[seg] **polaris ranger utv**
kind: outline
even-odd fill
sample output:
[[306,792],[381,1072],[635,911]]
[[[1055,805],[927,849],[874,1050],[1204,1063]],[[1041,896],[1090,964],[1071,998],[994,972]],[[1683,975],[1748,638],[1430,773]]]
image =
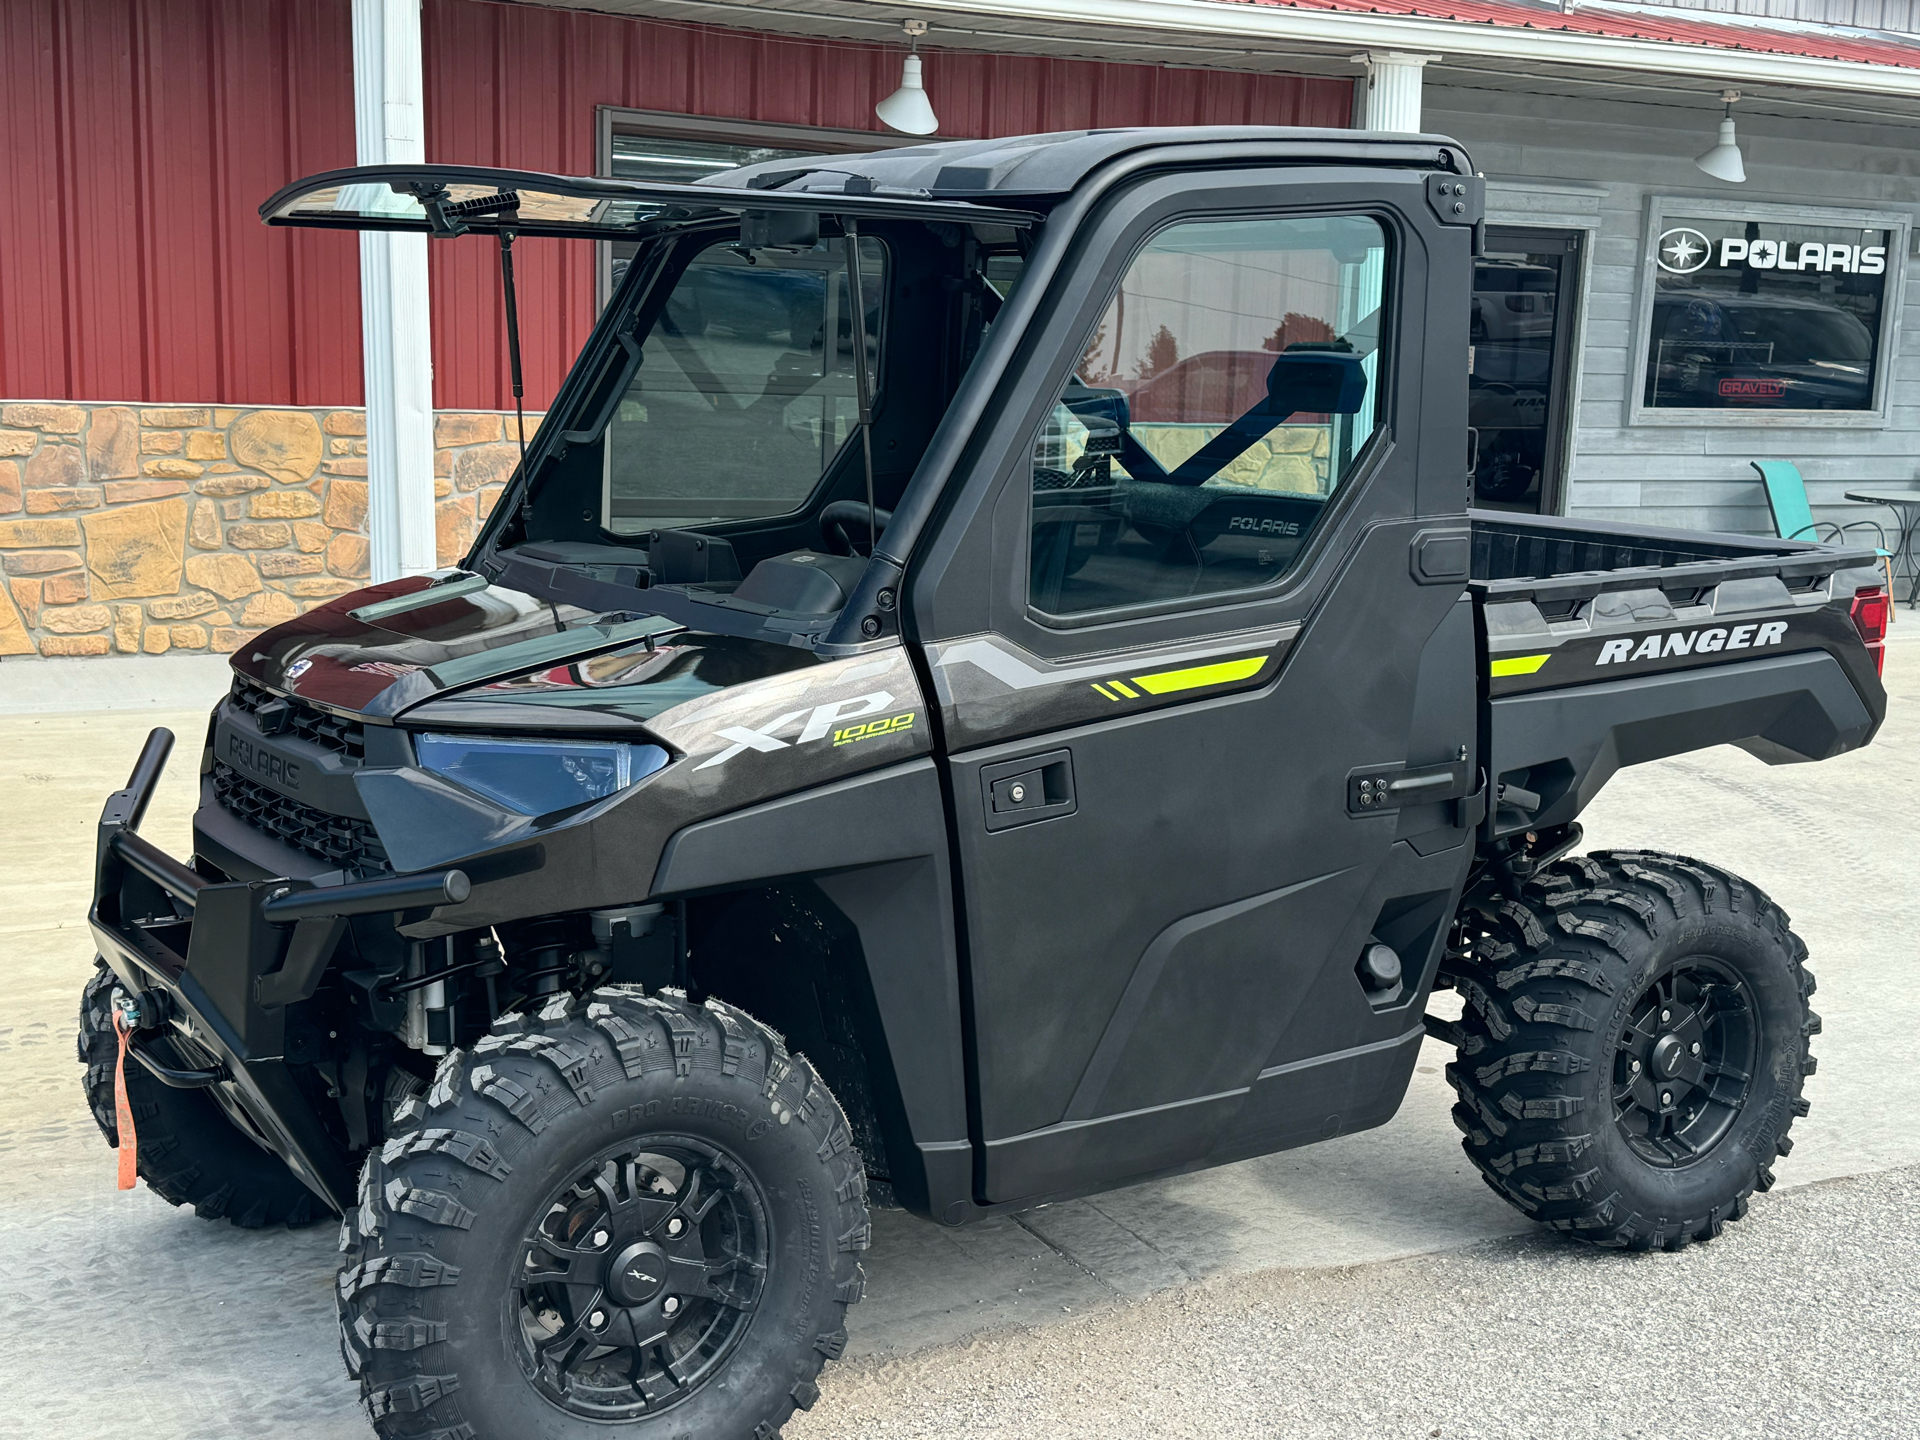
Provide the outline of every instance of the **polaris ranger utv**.
[[[841,1350],[878,1199],[947,1225],[1364,1130],[1396,1112],[1425,1034],[1457,1046],[1455,1118],[1486,1181],[1528,1216],[1599,1246],[1676,1249],[1714,1237],[1771,1183],[1813,1066],[1806,949],[1763,890],[1704,861],[1650,851],[1577,854],[1580,812],[1617,767],[1729,742],[1771,763],[1817,760],[1866,744],[1885,713],[1878,664],[1888,601],[1872,552],[1470,511],[1466,355],[1482,181],[1447,138],[1214,128],[1063,134],[761,164],[685,187],[422,165],[331,172],[292,185],[262,207],[268,224],[419,230],[494,246],[543,235],[619,242],[633,258],[515,475],[459,569],[369,586],[244,644],[199,756],[201,801],[184,863],[137,834],[172,737],[157,730],[100,822],[93,927],[103,959],[81,1015],[89,1098],[111,1141],[120,1045],[140,1171],[159,1195],[250,1226],[343,1216],[338,1302],[346,1361],[381,1435],[772,1435]],[[1458,1022],[1424,1015],[1435,988],[1461,993]]]

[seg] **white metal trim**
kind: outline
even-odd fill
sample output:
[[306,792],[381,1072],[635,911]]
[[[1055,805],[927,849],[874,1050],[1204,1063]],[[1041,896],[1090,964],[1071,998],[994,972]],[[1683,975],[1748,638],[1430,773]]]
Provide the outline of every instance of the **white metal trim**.
[[[434,481],[431,317],[426,235],[364,231],[359,237],[364,400],[366,409],[369,563],[371,580],[381,582],[433,570],[437,566]],[[363,164],[420,162],[424,158],[420,0],[354,0],[352,13],[357,162]]]
[[1337,46],[1349,52],[1369,48],[1442,51],[1452,57],[1479,57],[1699,76],[1731,83],[1786,85],[1907,96],[1921,95],[1921,71],[1849,61],[1729,50],[1687,44],[1345,11],[1314,11],[1225,0],[922,0],[916,8],[925,13],[988,15],[1069,23],[1094,31],[1105,25]]
[[[934,20],[934,39],[969,50],[1006,51],[1012,40],[1018,52],[1102,59],[1110,49],[1159,49],[1180,57],[1165,64],[1264,71],[1270,61],[1293,62],[1296,73],[1331,74],[1355,51],[1370,48],[1441,51],[1453,60],[1479,58],[1545,66],[1605,68],[1750,86],[1778,85],[1913,98],[1921,94],[1921,73],[1911,68],[1821,58],[1724,49],[1708,46],[1397,15],[1299,9],[1240,0],[925,0],[913,8]],[[554,8],[603,10],[626,15],[885,44],[898,39],[899,11],[866,0],[560,0],[531,0]],[[1022,21],[1060,27],[1060,34],[1022,31]],[[1143,38],[1150,33],[1170,36],[1163,46]],[[1114,33],[1125,27],[1141,38]]]

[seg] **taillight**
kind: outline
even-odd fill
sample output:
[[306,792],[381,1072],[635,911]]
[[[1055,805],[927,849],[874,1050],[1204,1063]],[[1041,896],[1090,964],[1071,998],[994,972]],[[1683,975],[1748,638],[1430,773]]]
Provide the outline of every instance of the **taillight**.
[[1884,588],[1857,590],[1850,609],[1851,618],[1865,645],[1873,657],[1878,676],[1882,674],[1885,656],[1885,640],[1891,617],[1891,598]]

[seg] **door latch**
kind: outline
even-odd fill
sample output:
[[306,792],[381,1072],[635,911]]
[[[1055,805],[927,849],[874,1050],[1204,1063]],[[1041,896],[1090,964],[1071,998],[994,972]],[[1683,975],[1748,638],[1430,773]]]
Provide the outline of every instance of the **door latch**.
[[1466,798],[1472,790],[1469,764],[1464,758],[1447,765],[1416,767],[1397,765],[1369,767],[1350,772],[1347,785],[1347,808],[1350,815],[1361,816],[1399,810],[1403,808]]
[[1071,754],[1065,749],[984,766],[981,771],[986,830],[995,831],[1072,813],[1076,809]]

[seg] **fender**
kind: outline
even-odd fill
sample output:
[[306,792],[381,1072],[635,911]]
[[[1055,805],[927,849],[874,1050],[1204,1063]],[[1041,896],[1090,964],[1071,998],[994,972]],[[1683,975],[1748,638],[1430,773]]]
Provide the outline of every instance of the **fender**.
[[[945,803],[934,762],[923,758],[845,779],[684,827],[671,836],[661,855],[650,897],[676,898],[805,876],[813,881],[858,930],[867,980],[880,1021],[884,1053],[868,1058],[896,1088],[898,1106],[876,1103],[885,1129],[890,1115],[906,1135],[888,1137],[896,1193],[909,1210],[936,1217],[970,1197],[974,1154],[968,1136],[957,954]],[[918,1157],[920,1175],[904,1174]]]
[[1866,744],[1878,722],[1835,656],[1827,650],[1811,650],[1738,663],[1663,672],[1493,699],[1490,703],[1490,773],[1542,796],[1542,809],[1527,815],[1502,805],[1488,819],[1489,835],[1554,826],[1575,819],[1617,769],[1719,744],[1736,744],[1769,764],[1822,760]]

